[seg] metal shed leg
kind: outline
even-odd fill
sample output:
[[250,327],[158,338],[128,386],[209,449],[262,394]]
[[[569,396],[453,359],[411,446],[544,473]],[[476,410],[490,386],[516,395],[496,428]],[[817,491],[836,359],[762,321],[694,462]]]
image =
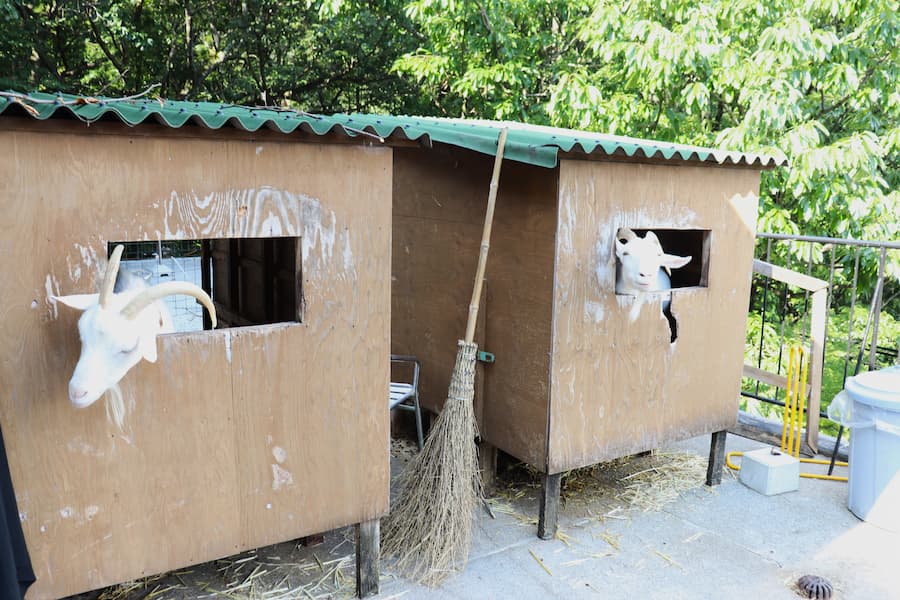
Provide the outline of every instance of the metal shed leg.
[[558,517],[560,497],[561,472],[556,474],[544,474],[539,509],[538,537],[545,540],[549,540],[555,538],[558,527]]
[[725,446],[727,431],[724,430],[712,433],[706,482],[706,485],[711,486],[719,485],[722,480],[722,475],[725,462]]
[[368,521],[362,522],[356,525],[357,538],[356,543],[356,562],[357,596],[363,598],[379,594],[380,560],[380,523],[378,519]]

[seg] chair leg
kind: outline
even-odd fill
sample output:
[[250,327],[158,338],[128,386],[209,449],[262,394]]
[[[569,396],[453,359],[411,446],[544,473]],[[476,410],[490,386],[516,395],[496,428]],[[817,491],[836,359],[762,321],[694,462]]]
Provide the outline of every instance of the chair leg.
[[414,396],[415,417],[417,434],[418,447],[421,452],[424,446],[424,441],[422,419],[421,412],[418,395]]

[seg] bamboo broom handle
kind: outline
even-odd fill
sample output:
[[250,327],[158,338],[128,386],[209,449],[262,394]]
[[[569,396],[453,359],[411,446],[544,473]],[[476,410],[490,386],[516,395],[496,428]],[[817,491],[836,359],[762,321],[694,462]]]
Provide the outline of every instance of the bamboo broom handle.
[[465,342],[470,345],[473,341],[474,337],[487,258],[490,245],[490,238],[499,178],[507,135],[507,128],[503,128],[500,132],[490,187],[479,258],[472,297],[469,307],[468,319],[465,337]]

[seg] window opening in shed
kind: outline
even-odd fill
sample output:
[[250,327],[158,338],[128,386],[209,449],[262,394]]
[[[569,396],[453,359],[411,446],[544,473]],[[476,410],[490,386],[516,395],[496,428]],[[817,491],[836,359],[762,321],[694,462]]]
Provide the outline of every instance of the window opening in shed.
[[[708,272],[709,262],[710,230],[670,229],[631,229],[642,239],[648,231],[654,231],[665,253],[678,256],[690,256],[692,260],[688,264],[682,267],[670,270],[670,283],[673,290],[688,288],[708,287]],[[663,303],[662,313],[668,323],[670,331],[670,343],[675,343],[678,333],[678,326],[677,321],[671,310],[671,301]]]
[[[198,285],[210,295],[216,307],[219,329],[225,328],[301,321],[302,289],[298,238],[238,238],[125,242],[109,242],[108,255],[119,244],[125,246],[120,267],[143,279],[148,286],[168,281],[187,281]],[[212,329],[209,316],[197,300],[188,296],[177,295],[164,298],[177,333]]]

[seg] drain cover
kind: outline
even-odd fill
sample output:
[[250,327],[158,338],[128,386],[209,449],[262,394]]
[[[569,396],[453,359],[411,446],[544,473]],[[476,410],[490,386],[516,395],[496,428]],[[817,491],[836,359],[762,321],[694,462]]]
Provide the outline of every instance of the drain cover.
[[814,575],[805,575],[800,577],[797,583],[801,592],[806,598],[820,600],[828,600],[832,597],[833,591],[833,586],[829,581],[822,577]]

